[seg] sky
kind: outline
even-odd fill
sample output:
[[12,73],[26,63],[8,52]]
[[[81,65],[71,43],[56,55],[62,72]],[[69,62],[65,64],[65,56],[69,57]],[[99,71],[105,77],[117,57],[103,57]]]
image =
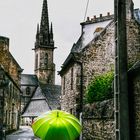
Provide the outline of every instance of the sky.
[[[10,38],[10,51],[19,64],[24,70],[23,73],[28,74],[34,74],[34,51],[32,50],[34,47],[35,38],[37,27],[37,23],[40,23],[41,15],[43,0],[0,0],[0,36],[5,36]],[[81,28],[80,23],[84,21],[86,5],[88,0],[48,0],[49,22],[53,22],[53,29],[54,35],[55,47],[57,47],[54,52],[54,62],[56,65],[56,84],[61,84],[61,79],[59,75],[57,75],[57,71],[61,70],[62,65],[69,53],[72,46],[78,39],[81,33]],[[89,4],[87,12],[86,17],[88,16],[92,18],[95,14],[98,18],[99,14],[106,15],[108,11],[113,15],[113,7],[114,0],[89,0]],[[140,8],[140,0],[134,0],[134,8]]]

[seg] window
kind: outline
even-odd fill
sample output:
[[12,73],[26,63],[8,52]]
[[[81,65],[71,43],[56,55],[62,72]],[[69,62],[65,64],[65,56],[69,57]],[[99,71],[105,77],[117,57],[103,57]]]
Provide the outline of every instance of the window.
[[30,95],[31,90],[30,87],[27,87],[26,90],[26,94],[29,95]]
[[65,95],[65,77],[64,75],[63,82],[63,95]]
[[45,66],[47,66],[48,62],[48,54],[46,52],[45,56],[44,61]]
[[71,70],[71,90],[73,90],[73,67]]
[[12,91],[12,84],[10,84],[9,89],[9,96],[11,99]]
[[35,63],[35,69],[39,68],[38,67],[38,54],[36,54]]

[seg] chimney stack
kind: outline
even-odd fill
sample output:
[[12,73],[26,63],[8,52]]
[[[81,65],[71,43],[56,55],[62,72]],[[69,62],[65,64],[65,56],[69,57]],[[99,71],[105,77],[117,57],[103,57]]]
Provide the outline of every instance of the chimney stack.
[[95,14],[93,19],[96,19],[96,15]]
[[100,18],[102,18],[102,14],[100,14]]
[[89,19],[91,18],[87,17],[87,21],[91,20]]
[[107,16],[110,16],[110,12],[107,12]]

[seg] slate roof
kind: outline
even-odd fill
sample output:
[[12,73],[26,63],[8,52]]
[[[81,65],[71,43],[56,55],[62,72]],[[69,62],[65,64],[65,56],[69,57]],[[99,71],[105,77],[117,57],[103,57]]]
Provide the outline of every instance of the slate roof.
[[48,105],[49,105],[52,110],[56,109],[60,109],[60,100],[61,90],[61,86],[59,85],[50,85],[42,84],[40,85],[43,93],[47,100]]
[[[79,60],[80,59],[75,59],[80,57],[75,57],[81,54],[82,52],[88,45],[90,43],[94,40],[96,39],[94,38],[98,39],[98,35],[99,37],[103,31],[104,31],[106,27],[112,23],[113,19],[113,15],[109,15],[111,16],[107,16],[100,18],[96,18],[96,20],[92,20],[81,23],[82,27],[82,33],[80,37],[79,38],[76,43],[73,44],[71,51],[68,56],[64,62],[62,66],[62,68],[59,73],[61,76],[69,64]],[[102,26],[102,30],[100,30],[100,32],[95,31],[100,27],[101,28]]]
[[21,74],[21,83],[22,87],[24,85],[38,85],[38,80],[36,75],[30,74]]
[[[76,60],[74,56],[76,53],[80,55],[84,49],[88,47],[90,43],[93,43],[101,37],[106,33],[106,29],[111,25],[113,21],[114,15],[109,15],[111,16],[106,16],[101,18],[91,19],[93,20],[88,20],[85,22],[81,23],[83,30],[83,31],[77,42],[73,44],[71,51],[62,65],[62,69],[59,72],[60,75],[62,75],[67,67],[72,63],[74,63]],[[140,23],[140,11],[139,9],[135,9],[134,12],[134,17],[136,21]],[[101,28],[103,29],[98,32],[96,32],[96,30],[99,27],[103,27]],[[92,24],[95,25],[90,27],[87,25],[90,25]],[[108,22],[105,22],[106,21]],[[85,42],[87,43],[84,43]]]
[[35,92],[30,101],[27,105],[23,114],[22,113],[22,117],[36,117],[50,110],[50,108],[46,100],[45,96],[44,96],[40,87],[39,85]]

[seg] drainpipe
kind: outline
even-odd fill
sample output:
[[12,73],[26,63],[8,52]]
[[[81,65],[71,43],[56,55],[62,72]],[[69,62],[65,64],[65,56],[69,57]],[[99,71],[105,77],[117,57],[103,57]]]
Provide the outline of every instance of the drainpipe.
[[80,74],[80,114],[79,114],[78,115],[79,119],[80,117],[81,116],[82,119],[82,116],[80,115],[82,113],[83,111],[83,63],[81,61],[77,61],[73,53],[72,54],[74,58],[74,62],[80,65],[81,69]]
[[[81,71],[80,76],[80,111],[78,115],[80,122],[82,125],[82,120],[83,106],[83,66],[82,62],[78,61],[75,61],[76,63],[80,65],[81,69],[80,73]],[[81,132],[79,139],[80,140],[82,140],[82,134]]]
[[79,64],[81,68],[80,79],[80,94],[81,92],[80,97],[80,112],[83,112],[83,66],[82,62],[77,61],[75,62]]

